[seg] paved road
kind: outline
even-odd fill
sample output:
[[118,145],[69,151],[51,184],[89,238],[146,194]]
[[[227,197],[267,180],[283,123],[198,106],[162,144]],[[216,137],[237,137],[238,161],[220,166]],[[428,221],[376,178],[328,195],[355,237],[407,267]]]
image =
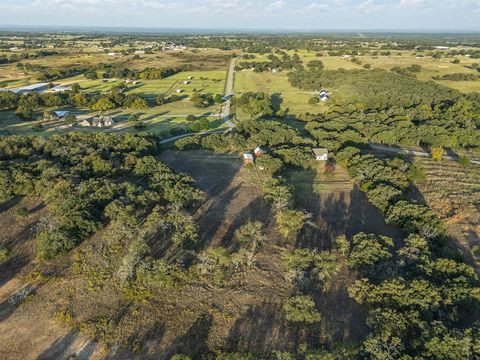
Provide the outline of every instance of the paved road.
[[[370,148],[377,151],[387,152],[399,154],[404,154],[413,156],[426,157],[431,157],[431,154],[425,151],[412,149],[396,146],[390,146],[372,143],[369,143]],[[455,161],[459,160],[459,156],[447,156],[447,155],[443,157],[444,160]],[[480,160],[472,159],[471,158],[470,163],[480,165]]]
[[[237,58],[235,58],[230,61],[227,77],[225,89],[224,94],[226,96],[233,93],[235,77],[235,67]],[[231,118],[231,99],[228,99],[223,106],[223,116],[225,124],[230,128],[235,128],[235,124]]]

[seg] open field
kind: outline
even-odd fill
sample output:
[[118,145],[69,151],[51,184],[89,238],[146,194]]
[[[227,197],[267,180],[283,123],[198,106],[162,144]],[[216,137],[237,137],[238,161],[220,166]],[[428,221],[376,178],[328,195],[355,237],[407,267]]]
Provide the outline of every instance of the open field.
[[[167,131],[179,127],[186,127],[190,125],[186,120],[187,115],[194,115],[208,118],[211,122],[211,130],[222,125],[219,118],[211,115],[219,114],[221,105],[215,105],[201,109],[194,107],[188,97],[196,90],[206,94],[223,94],[227,70],[220,71],[192,71],[182,72],[160,80],[140,80],[137,85],[130,85],[125,94],[136,94],[149,99],[153,103],[158,95],[163,94],[167,96],[176,93],[177,88],[182,90],[181,95],[185,97],[183,100],[159,106],[155,106],[144,110],[118,109],[107,112],[115,118],[117,124],[110,129],[95,129],[78,127],[70,128],[61,122],[23,121],[17,118],[13,112],[3,112],[0,116],[0,132],[9,132],[13,134],[40,134],[49,135],[73,130],[88,131],[129,131],[134,130],[131,125],[126,122],[132,113],[139,115],[141,120],[147,125],[147,131],[158,132]],[[78,83],[83,91],[90,94],[100,94],[109,91],[113,86],[123,84],[124,80],[86,80],[82,75],[61,80],[58,84],[69,84]],[[75,114],[80,121],[89,117],[98,115],[99,111],[92,111],[88,109],[74,109],[65,108],[61,110],[68,110]],[[44,129],[37,131],[32,130],[32,126],[42,122]],[[193,77],[188,84],[183,84],[189,77]],[[37,117],[42,117],[42,112],[38,112]],[[54,108],[44,110],[60,110]]]
[[[209,71],[224,70],[228,64],[231,52],[212,49],[205,49],[194,52],[190,51],[180,52],[164,52],[153,54],[145,54],[136,59],[133,55],[127,55],[109,56],[104,52],[94,51],[88,53],[88,49],[81,51],[77,51],[70,49],[61,50],[61,54],[35,59],[28,59],[21,62],[25,64],[38,65],[54,69],[74,68],[83,67],[94,67],[101,63],[135,69],[142,69],[148,67],[166,68],[171,67],[182,67],[192,71]],[[4,64],[0,66],[0,82],[7,86],[17,86],[35,82],[33,73],[25,72],[17,68],[15,64]]]
[[[422,71],[416,75],[418,79],[428,81],[437,76],[441,76],[449,74],[461,73],[479,75],[477,71],[468,67],[475,63],[479,63],[479,59],[472,59],[464,56],[444,57],[438,59],[434,59],[430,56],[424,55],[424,57],[416,58],[417,52],[405,50],[390,50],[392,55],[386,56],[378,55],[374,56],[370,54],[361,55],[356,57],[362,64],[355,64],[349,59],[343,59],[338,56],[329,56],[326,52],[322,52],[323,56],[316,56],[315,52],[301,50],[299,51],[287,51],[288,55],[298,54],[305,64],[313,60],[321,60],[324,64],[326,69],[334,70],[341,68],[348,70],[357,69],[362,69],[364,64],[369,64],[374,68],[389,70],[395,67],[406,67],[417,64],[422,67]],[[453,88],[463,92],[480,91],[480,79],[475,81],[456,81],[434,80],[439,83]],[[271,74],[277,77],[267,76],[267,82],[273,82],[272,88],[280,87],[288,91],[280,74]],[[264,79],[259,77],[247,80],[249,85],[254,87],[261,86]],[[255,54],[256,58],[251,60],[240,59],[239,62],[246,61],[268,61],[267,55],[261,55]],[[461,63],[455,64],[451,62],[457,58]],[[299,107],[299,111],[304,112],[305,108]],[[259,74],[254,74],[247,77],[253,77]],[[243,75],[243,71],[240,76],[240,79]],[[239,92],[243,90],[241,86]],[[311,107],[305,106],[311,110]]]
[[286,73],[272,73],[268,72],[260,73],[256,73],[251,71],[245,70],[236,73],[235,86],[235,93],[254,92],[265,92],[269,94],[276,94],[282,100],[281,104],[282,108],[288,108],[292,114],[302,114],[307,112],[316,113],[320,113],[328,108],[322,104],[312,105],[308,104],[308,101],[315,93],[300,90],[291,86]]

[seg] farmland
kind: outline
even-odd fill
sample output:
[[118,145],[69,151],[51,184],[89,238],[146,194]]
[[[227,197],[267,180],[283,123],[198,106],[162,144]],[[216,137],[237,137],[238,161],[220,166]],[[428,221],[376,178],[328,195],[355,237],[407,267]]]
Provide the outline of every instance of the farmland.
[[[25,34],[0,32],[0,179],[0,258],[0,359],[20,359],[301,360],[474,359],[480,356],[480,279],[480,186],[480,151],[479,36],[452,35],[352,34],[231,35],[82,33]],[[43,82],[37,90],[12,88]]]

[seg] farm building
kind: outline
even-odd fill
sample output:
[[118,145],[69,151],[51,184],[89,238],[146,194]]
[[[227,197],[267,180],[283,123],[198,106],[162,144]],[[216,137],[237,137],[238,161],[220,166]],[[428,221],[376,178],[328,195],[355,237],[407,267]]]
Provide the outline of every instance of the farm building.
[[49,84],[45,83],[36,83],[38,84],[34,84],[22,87],[12,88],[6,88],[0,89],[0,91],[8,91],[19,95],[32,93],[35,92],[41,93],[49,89]]
[[57,85],[50,90],[53,92],[62,92],[69,91],[73,88],[71,86],[61,85]]
[[190,81],[188,80],[186,80],[182,82],[184,83],[182,84],[186,85],[190,84]]
[[244,163],[253,163],[254,161],[254,157],[252,153],[250,152],[245,152],[244,151],[243,156]]
[[180,93],[179,94],[183,92],[183,90],[182,89],[178,89],[177,88],[176,93]]
[[313,150],[315,157],[317,161],[327,161],[328,159],[328,149],[324,148],[314,148]]
[[137,55],[141,55],[145,54],[145,51],[143,50],[136,50],[135,53]]

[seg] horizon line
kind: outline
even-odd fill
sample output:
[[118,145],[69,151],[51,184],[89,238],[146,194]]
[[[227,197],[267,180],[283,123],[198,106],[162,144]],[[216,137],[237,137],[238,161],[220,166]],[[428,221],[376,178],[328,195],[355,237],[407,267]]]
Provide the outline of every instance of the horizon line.
[[0,30],[4,31],[25,30],[35,31],[36,30],[48,30],[77,32],[81,30],[88,30],[92,31],[105,30],[118,31],[123,32],[127,31],[140,32],[193,32],[191,33],[199,32],[206,33],[211,32],[216,33],[220,32],[241,33],[338,33],[351,33],[355,32],[378,33],[419,34],[480,34],[480,28],[462,28],[456,29],[450,28],[446,29],[432,28],[323,28],[268,28],[208,27],[167,27],[163,28],[159,27],[125,26],[79,25],[36,25],[14,24],[0,24]]

